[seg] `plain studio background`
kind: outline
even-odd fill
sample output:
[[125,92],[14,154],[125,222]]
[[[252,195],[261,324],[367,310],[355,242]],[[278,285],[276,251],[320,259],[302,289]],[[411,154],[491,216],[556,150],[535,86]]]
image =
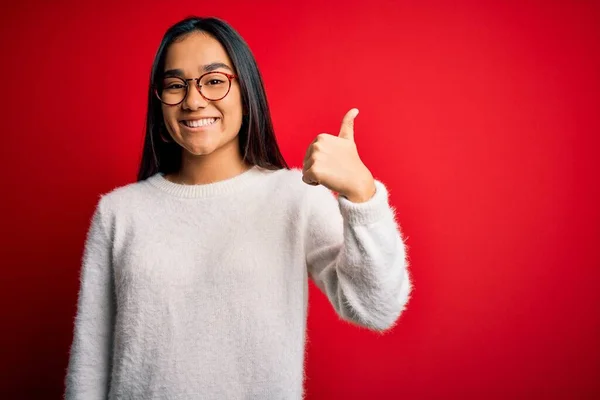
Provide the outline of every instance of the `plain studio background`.
[[292,166],[300,166],[306,147],[319,132],[338,133],[342,115],[352,107],[360,108],[355,134],[363,162],[390,188],[391,199],[408,240],[415,292],[396,329],[382,337],[339,321],[323,295],[311,284],[306,372],[308,399],[551,398],[598,398],[600,394],[600,266],[599,181],[600,5],[596,2],[478,2],[310,1],[282,3],[227,1],[130,2],[14,2],[1,5],[2,205],[0,398],[57,398],[61,397],[79,284],[78,277],[85,235],[99,194],[134,180],[141,151],[149,69],[162,34],[169,25],[191,14],[220,16],[230,22],[248,41],[263,73],[277,134],[284,154]]

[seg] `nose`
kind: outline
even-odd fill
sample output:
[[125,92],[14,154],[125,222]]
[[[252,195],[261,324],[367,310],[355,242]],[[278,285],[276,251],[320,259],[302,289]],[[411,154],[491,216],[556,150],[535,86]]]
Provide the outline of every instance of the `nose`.
[[193,82],[189,82],[187,94],[182,104],[184,109],[192,111],[196,110],[200,108],[204,108],[208,105],[208,101],[201,95],[197,86],[195,82],[191,81]]

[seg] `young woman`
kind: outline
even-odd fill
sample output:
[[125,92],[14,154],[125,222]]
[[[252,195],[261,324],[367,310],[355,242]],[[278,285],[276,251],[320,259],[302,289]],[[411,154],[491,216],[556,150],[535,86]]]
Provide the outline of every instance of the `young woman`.
[[299,399],[303,397],[303,367],[309,276],[325,294],[341,318],[380,332],[393,326],[408,300],[411,285],[407,269],[405,250],[384,185],[375,179],[359,158],[353,138],[353,120],[358,112],[354,108],[344,117],[339,135],[320,134],[307,150],[302,171],[288,168],[277,146],[262,81],[255,61],[246,43],[227,23],[213,18],[188,18],[167,30],[153,64],[148,100],[147,129],[138,181],[100,197],[86,241],[74,334],[66,380],[66,398],[70,399]]

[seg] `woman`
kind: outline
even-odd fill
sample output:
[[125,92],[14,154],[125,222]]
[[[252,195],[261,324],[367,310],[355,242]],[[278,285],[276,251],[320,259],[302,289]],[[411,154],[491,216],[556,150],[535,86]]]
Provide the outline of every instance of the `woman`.
[[406,266],[405,248],[382,182],[376,181],[359,158],[353,139],[354,108],[344,118],[339,136],[320,134],[307,151],[302,171],[288,169],[276,143],[262,81],[253,56],[242,38],[225,22],[212,18],[188,18],[171,27],[165,34],[154,61],[148,100],[147,131],[137,183],[116,189],[100,198],[91,224],[84,255],[76,321],[66,381],[67,399],[300,399],[303,395],[303,362],[309,276],[326,295],[341,318],[380,332],[393,326],[407,302],[411,286]]

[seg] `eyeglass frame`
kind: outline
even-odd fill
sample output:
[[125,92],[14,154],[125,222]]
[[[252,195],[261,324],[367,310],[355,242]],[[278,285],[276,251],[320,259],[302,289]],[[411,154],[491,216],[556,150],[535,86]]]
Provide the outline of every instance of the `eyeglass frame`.
[[[190,81],[196,81],[194,86],[200,95],[207,101],[217,101],[221,100],[227,96],[231,90],[232,84],[232,79],[238,79],[237,75],[219,71],[209,71],[196,78],[184,78],[177,76],[172,76],[164,77],[161,79],[170,78],[174,78],[179,79],[185,82],[186,86],[186,91],[181,101],[177,103],[173,104],[165,103],[160,97],[158,92],[159,88],[157,84],[153,84],[154,93],[161,103],[170,106],[176,106],[184,102],[189,94]],[[202,93],[201,88],[204,85],[200,85],[200,81],[204,76],[217,73],[223,75],[225,75],[228,79],[229,83],[229,87],[225,95],[218,99],[209,99]]]

